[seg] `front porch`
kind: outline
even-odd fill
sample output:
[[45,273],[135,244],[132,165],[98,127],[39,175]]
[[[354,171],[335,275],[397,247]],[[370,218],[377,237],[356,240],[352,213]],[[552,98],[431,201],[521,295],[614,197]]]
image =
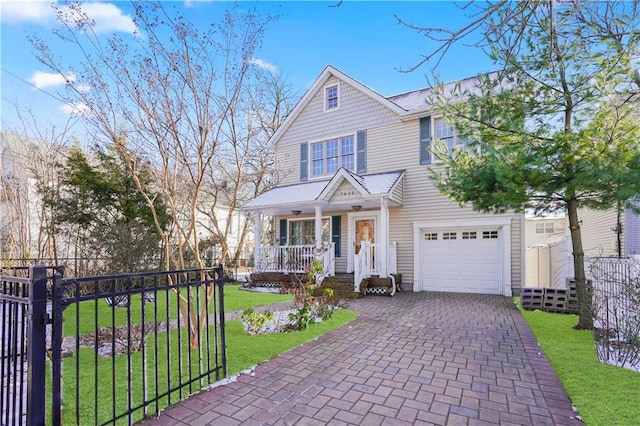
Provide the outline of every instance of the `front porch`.
[[[309,272],[315,269],[320,270],[314,274],[316,284],[321,285],[326,281],[330,281],[335,284],[350,285],[355,293],[386,294],[394,295],[399,284],[397,277],[397,246],[395,242],[389,244],[385,251],[381,244],[374,244],[363,240],[358,245],[358,251],[353,253],[353,272],[341,273],[338,279],[329,279],[336,276],[335,263],[335,244],[331,243],[318,249],[315,245],[279,246],[263,246],[255,248],[260,262],[255,263],[254,272],[250,277],[250,285],[263,287],[282,288],[305,284],[310,280]],[[386,258],[387,265],[380,263]],[[384,251],[386,256],[380,256]]]
[[[374,276],[390,280],[391,295],[396,292],[393,274],[397,274],[397,244],[389,239],[390,219],[390,208],[402,207],[403,179],[405,171],[400,171],[362,176],[341,168],[329,180],[316,180],[288,186],[277,187],[251,200],[243,209],[254,213],[254,257],[255,273],[279,273],[283,282],[291,282],[313,270],[316,282],[320,284],[327,278],[339,273],[353,273],[353,291],[360,292],[362,281]],[[263,244],[264,234],[270,235],[268,244]]]

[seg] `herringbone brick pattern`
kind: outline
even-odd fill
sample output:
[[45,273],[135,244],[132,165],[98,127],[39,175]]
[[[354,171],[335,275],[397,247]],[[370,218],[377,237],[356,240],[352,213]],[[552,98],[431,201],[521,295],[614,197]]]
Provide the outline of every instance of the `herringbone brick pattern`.
[[237,381],[199,394],[167,410],[158,418],[144,422],[149,425],[401,425],[417,424],[456,425],[579,425],[566,394],[523,318],[510,299],[498,296],[442,293],[399,293],[395,297],[371,296],[351,302],[350,308],[361,313],[356,321],[261,365],[250,375],[241,375]]

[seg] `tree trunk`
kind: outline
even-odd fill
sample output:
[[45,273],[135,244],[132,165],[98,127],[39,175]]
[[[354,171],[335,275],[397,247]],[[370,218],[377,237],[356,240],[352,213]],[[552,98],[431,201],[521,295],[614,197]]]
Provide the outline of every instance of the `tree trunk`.
[[591,293],[587,291],[587,286],[585,272],[584,252],[582,242],[580,224],[578,219],[577,206],[577,202],[574,198],[567,202],[567,207],[572,244],[575,278],[578,303],[578,312],[579,318],[577,323],[574,328],[580,330],[593,330],[592,299]]

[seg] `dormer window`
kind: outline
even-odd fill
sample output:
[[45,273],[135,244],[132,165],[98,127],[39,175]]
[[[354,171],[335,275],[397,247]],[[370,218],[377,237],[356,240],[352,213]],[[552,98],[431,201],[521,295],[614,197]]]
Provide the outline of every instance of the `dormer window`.
[[336,83],[336,85],[329,86],[325,88],[325,111],[336,109],[339,107],[339,87]]

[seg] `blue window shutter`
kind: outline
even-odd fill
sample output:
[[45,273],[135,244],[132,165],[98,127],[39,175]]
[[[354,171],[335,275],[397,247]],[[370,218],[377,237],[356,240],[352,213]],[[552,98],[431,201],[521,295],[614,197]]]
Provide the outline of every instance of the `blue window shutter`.
[[431,164],[431,117],[429,116],[427,117],[420,118],[419,131],[420,129],[419,144],[420,148],[419,157],[420,164]]
[[331,237],[332,241],[335,245],[335,257],[340,257],[341,255],[340,247],[341,241],[341,216],[332,216],[331,223],[332,228]]
[[366,173],[367,169],[366,156],[366,142],[367,134],[366,130],[362,130],[357,132],[357,173]]
[[300,145],[300,181],[308,181],[308,143],[306,142]]
[[287,241],[287,221],[286,219],[282,219],[278,222],[280,222],[279,237],[279,245],[286,245]]

